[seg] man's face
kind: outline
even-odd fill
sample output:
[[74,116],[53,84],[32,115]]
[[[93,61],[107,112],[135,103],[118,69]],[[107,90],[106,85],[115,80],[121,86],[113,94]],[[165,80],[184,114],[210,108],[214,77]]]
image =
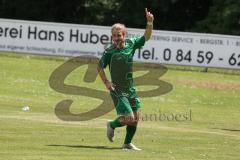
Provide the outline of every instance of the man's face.
[[124,42],[125,36],[124,31],[123,33],[122,29],[113,29],[112,32],[112,38],[114,43],[117,48],[121,48]]

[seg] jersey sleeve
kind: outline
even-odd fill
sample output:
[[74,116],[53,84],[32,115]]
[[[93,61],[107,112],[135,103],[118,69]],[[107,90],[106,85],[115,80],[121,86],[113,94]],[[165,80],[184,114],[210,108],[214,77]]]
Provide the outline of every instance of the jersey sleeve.
[[106,51],[104,51],[103,55],[99,61],[98,66],[101,68],[106,68],[107,66],[108,65],[109,65],[111,57],[111,54]]
[[145,37],[143,36],[139,36],[141,37],[134,37],[132,40],[132,41],[134,44],[134,48],[138,48],[142,47],[145,43]]

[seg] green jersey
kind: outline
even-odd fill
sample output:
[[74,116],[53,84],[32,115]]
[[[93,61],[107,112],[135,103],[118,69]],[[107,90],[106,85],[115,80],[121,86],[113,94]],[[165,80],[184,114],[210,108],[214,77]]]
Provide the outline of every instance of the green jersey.
[[105,50],[99,62],[99,66],[102,68],[107,68],[105,67],[109,66],[110,73],[112,82],[117,90],[121,92],[119,93],[128,97],[132,97],[136,96],[135,90],[133,82],[133,73],[132,75],[133,69],[132,70],[133,64],[133,57],[136,49],[141,47],[145,44],[145,40],[144,36],[140,37],[135,37],[130,39],[126,39],[124,43],[124,48],[116,48],[113,44]]

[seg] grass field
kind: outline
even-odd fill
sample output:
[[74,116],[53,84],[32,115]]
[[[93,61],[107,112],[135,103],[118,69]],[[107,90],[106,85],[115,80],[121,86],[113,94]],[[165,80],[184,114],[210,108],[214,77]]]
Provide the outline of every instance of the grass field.
[[[137,146],[143,149],[142,151],[124,151],[120,149],[124,138],[125,131],[124,127],[116,130],[116,141],[113,143],[108,142],[106,136],[106,120],[113,119],[116,115],[114,110],[96,119],[88,121],[71,122],[63,121],[57,118],[54,111],[56,103],[64,99],[70,99],[75,100],[70,110],[74,113],[84,112],[94,108],[99,105],[102,101],[95,98],[80,95],[76,96],[59,93],[50,88],[48,80],[52,72],[66,60],[66,58],[60,58],[37,56],[10,54],[0,54],[0,160],[75,160],[80,159],[87,160],[106,160],[110,159],[119,160],[131,159],[172,160],[238,160],[240,155],[240,74],[235,75],[210,72],[210,73],[169,69],[167,73],[160,79],[173,85],[173,90],[167,94],[159,96],[142,98],[142,116],[148,116],[148,119],[141,118],[134,142]],[[93,83],[84,82],[83,79],[87,66],[84,65],[73,71],[65,81],[69,84],[73,84],[79,86],[87,86],[97,90],[106,91],[99,78]],[[156,120],[149,116],[158,113],[163,115],[185,115],[189,117],[182,121],[178,121],[175,119],[160,119]],[[22,107],[27,105],[31,107],[29,111],[23,111]],[[137,72],[136,76],[144,74],[147,72]],[[138,90],[145,90],[148,88],[143,86]],[[147,69],[156,70],[159,68],[155,67]]]

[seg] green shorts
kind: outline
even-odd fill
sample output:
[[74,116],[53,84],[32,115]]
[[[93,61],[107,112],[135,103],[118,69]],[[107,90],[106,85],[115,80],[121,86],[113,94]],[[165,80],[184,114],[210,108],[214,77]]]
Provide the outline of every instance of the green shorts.
[[141,105],[139,97],[130,98],[127,96],[123,96],[123,93],[119,93],[116,91],[111,91],[110,93],[118,115],[125,115],[134,111],[136,111],[140,109]]

